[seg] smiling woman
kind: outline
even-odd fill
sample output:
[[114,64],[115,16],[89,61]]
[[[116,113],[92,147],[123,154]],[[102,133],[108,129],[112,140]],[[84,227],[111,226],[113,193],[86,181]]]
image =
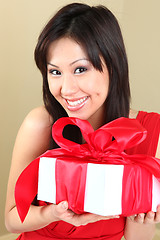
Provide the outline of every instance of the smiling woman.
[[[151,240],[154,234],[155,223],[160,222],[160,206],[155,213],[151,211],[126,218],[123,216],[101,216],[89,213],[78,215],[68,209],[68,201],[63,201],[56,205],[39,202],[36,198],[30,208],[28,214],[23,224],[18,215],[14,195],[15,185],[18,177],[25,167],[40,155],[49,149],[57,147],[51,136],[53,123],[58,119],[66,116],[79,118],[87,120],[91,123],[92,127],[96,130],[104,124],[120,117],[135,118],[148,130],[148,135],[144,144],[137,148],[131,149],[131,153],[144,153],[159,157],[159,146],[158,142],[160,130],[160,116],[155,113],[149,113],[130,110],[130,91],[128,73],[128,63],[124,44],[120,28],[117,20],[110,10],[102,6],[91,7],[87,4],[73,3],[66,6],[59,10],[53,18],[47,23],[39,37],[35,52],[35,59],[37,66],[42,73],[43,81],[43,92],[44,106],[32,110],[25,119],[18,133],[14,148],[8,186],[5,215],[6,221],[6,226],[9,231],[23,233],[17,238],[23,240],[32,239],[36,240],[63,239],[101,239],[120,240],[124,233],[127,240]],[[72,139],[79,143],[83,141],[82,137],[77,130],[71,128],[65,132],[65,137]]]

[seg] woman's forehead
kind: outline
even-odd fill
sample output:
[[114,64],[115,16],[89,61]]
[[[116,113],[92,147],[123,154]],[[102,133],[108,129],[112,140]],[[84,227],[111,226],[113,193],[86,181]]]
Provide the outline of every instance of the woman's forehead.
[[83,46],[74,40],[74,39],[66,37],[65,37],[58,39],[52,42],[49,47],[48,50],[47,54],[47,58],[48,60],[53,58],[56,59],[60,59],[64,57],[66,57],[69,59],[73,59],[73,61],[76,61],[76,59],[88,59],[88,55],[86,52],[86,51]]

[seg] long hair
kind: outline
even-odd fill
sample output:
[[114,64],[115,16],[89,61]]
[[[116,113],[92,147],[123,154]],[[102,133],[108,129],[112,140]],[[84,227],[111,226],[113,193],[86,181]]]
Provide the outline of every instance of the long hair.
[[[70,37],[82,46],[86,52],[90,61],[96,70],[102,71],[102,63],[100,57],[103,57],[109,72],[109,90],[107,98],[105,102],[105,123],[106,123],[120,117],[128,117],[130,104],[130,92],[128,72],[128,63],[124,44],[120,28],[117,20],[110,10],[103,6],[90,7],[89,5],[78,3],[73,3],[66,6],[59,10],[56,14],[48,23],[44,28],[39,37],[35,52],[35,61],[43,76],[43,98],[46,109],[53,118],[54,121],[64,116],[67,116],[67,113],[50,92],[47,77],[47,56],[49,47],[52,42],[63,37]],[[76,135],[76,133],[72,135]]]

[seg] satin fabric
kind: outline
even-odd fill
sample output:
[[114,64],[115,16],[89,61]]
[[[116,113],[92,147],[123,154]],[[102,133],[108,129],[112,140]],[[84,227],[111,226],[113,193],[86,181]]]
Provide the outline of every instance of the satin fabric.
[[[36,240],[63,239],[70,239],[74,240],[83,239],[99,239],[120,240],[123,235],[123,231],[125,223],[125,218],[120,217],[120,219],[116,219],[104,221],[101,221],[77,228],[69,224],[62,221],[55,222],[46,227],[36,231],[24,233],[20,235],[18,239],[25,240],[32,239]],[[155,157],[156,148],[160,130],[160,118],[158,114],[152,114],[154,113],[149,114],[144,112],[139,112],[137,119],[147,129],[148,133],[147,138],[143,142],[138,145],[133,147],[132,149],[128,149],[127,151],[129,154],[136,153],[141,154],[141,153],[145,154],[149,154]],[[43,205],[45,204],[47,203],[43,203]]]
[[[134,170],[136,165],[144,168],[160,180],[160,160],[146,155],[137,154],[133,155],[128,155],[125,151],[126,149],[137,145],[146,139],[147,132],[139,123],[136,119],[121,118],[117,119],[105,125],[96,131],[95,132],[88,121],[75,118],[69,118],[65,117],[58,120],[53,126],[53,139],[59,144],[61,148],[48,151],[40,157],[58,157],[57,165],[60,169],[57,168],[56,175],[58,175],[56,179],[57,182],[66,183],[58,187],[56,204],[63,200],[68,200],[70,209],[79,214],[83,212],[84,193],[83,195],[80,190],[78,196],[77,195],[78,192],[77,183],[79,188],[84,192],[84,188],[86,172],[86,162],[95,162],[103,164],[112,164],[131,165],[130,169],[126,168],[125,172],[129,172],[125,176],[129,175],[131,179],[135,176]],[[37,158],[22,172],[16,184],[15,192],[15,196],[17,208],[20,217],[23,222],[30,206],[37,193],[38,183],[38,176],[39,158]],[[62,137],[63,128],[68,124],[78,125],[87,143],[81,145],[70,141]],[[123,190],[123,200],[125,200],[123,206],[127,210],[126,203],[130,211],[126,211],[124,216],[138,213],[136,207],[140,205],[138,197],[137,200],[138,202],[134,204],[135,209],[129,207],[129,201],[133,202],[133,198],[128,199],[128,193]],[[144,201],[144,209],[149,211],[151,208],[151,184],[148,184],[148,191],[150,195],[148,194],[150,204],[147,206],[148,201]],[[146,182],[149,183],[149,181],[146,181],[143,174],[144,170],[139,168],[140,171],[135,174],[140,177],[138,180],[144,184],[147,190]],[[141,192],[143,193],[144,188],[138,188],[139,184],[134,183],[133,192],[137,195],[134,189],[139,192],[140,199],[142,199]],[[126,189],[131,187],[126,178],[124,183]],[[73,176],[79,174],[79,179],[78,175],[73,182]],[[69,170],[65,171],[64,172],[64,168]],[[71,176],[67,173],[71,172]],[[84,182],[80,180],[84,178]],[[68,160],[71,163],[68,165]],[[147,180],[147,174],[145,174],[146,178]],[[72,184],[69,183],[71,179]],[[143,210],[141,207],[139,211]]]
[[84,226],[76,227],[63,221],[55,222],[46,227],[39,230],[30,232],[26,232],[20,235],[17,239],[18,240],[52,240],[50,239],[59,240],[64,240],[68,239],[77,240],[90,240],[88,239],[97,240],[119,240],[121,239],[123,235],[123,231],[125,223],[125,218],[121,217],[120,219],[104,220],[95,223],[91,223]]

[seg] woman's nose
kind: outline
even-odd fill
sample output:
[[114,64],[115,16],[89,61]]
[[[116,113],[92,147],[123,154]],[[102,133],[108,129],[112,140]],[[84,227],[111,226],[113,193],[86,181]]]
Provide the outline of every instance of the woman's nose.
[[63,79],[61,89],[61,93],[63,96],[67,96],[75,94],[78,90],[78,85],[76,80],[74,76],[68,75],[64,76],[63,75]]

